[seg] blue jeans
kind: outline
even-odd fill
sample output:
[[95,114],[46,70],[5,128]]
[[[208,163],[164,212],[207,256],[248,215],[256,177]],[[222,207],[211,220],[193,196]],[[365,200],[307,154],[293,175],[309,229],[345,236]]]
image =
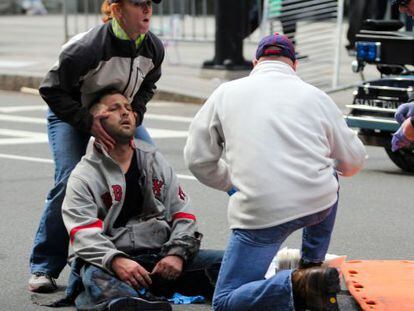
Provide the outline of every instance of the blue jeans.
[[332,207],[321,212],[300,218],[286,223],[269,228],[256,230],[236,229],[232,231],[223,259],[213,300],[213,311],[276,310],[281,311],[294,310],[294,305],[291,281],[291,270],[280,271],[274,276],[268,279],[263,279],[271,262],[284,240],[292,233],[298,229],[303,228],[301,256],[305,262],[323,262],[328,249],[336,215],[337,201]]
[[[71,172],[84,154],[91,135],[82,132],[76,129],[67,123],[60,120],[54,113],[49,110],[47,116],[47,125],[49,144],[55,164],[54,186],[47,195],[45,206],[35,238],[30,260],[30,267],[31,273],[39,272],[44,273],[56,279],[67,263],[68,247],[69,238],[61,216],[61,207],[64,197],[68,178]],[[144,127],[140,125],[137,129],[135,136],[143,139],[150,143],[154,144]]]
[[[168,298],[175,292],[188,296],[204,295],[207,298],[211,299],[219,271],[221,262],[223,255],[223,251],[207,250],[200,250],[193,260],[187,263],[184,267],[181,276],[175,281],[168,281],[152,276],[153,284],[149,290],[153,295],[166,297]],[[137,291],[126,283],[111,275],[107,272],[93,265],[86,264],[81,270],[82,285],[84,290],[76,297],[76,306],[78,310],[104,310],[107,305],[111,300],[122,297],[141,297],[145,298],[149,297]],[[140,255],[132,257],[138,263],[145,267],[147,271],[151,271],[155,265],[161,258],[157,253],[152,254]]]

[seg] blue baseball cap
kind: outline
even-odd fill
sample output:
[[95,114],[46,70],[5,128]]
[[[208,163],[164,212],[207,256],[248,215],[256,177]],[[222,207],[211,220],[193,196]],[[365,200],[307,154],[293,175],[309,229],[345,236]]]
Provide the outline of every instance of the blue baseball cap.
[[265,56],[284,56],[290,58],[294,62],[296,61],[295,50],[294,46],[291,40],[287,36],[276,33],[275,34],[266,36],[259,42],[258,47],[256,51],[256,59]]
[[[135,4],[139,4],[147,2],[149,0],[127,0],[130,2]],[[109,0],[109,4],[116,3],[120,1],[121,0]],[[151,0],[151,2],[157,3],[157,4],[161,2],[161,0]]]
[[411,1],[409,0],[393,0],[392,3],[392,5],[404,6],[409,5],[407,4]]

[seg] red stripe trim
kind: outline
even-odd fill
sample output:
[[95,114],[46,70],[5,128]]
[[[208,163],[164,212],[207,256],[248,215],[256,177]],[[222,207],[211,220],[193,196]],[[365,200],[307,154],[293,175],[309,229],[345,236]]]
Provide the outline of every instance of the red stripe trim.
[[190,219],[196,221],[196,219],[195,215],[187,213],[182,212],[178,212],[173,215],[173,220],[182,219]]
[[103,228],[103,224],[102,220],[97,220],[96,222],[86,225],[80,226],[73,228],[70,232],[70,240],[71,244],[73,244],[74,238],[76,233],[81,230],[86,229],[94,228],[98,228],[102,229]]

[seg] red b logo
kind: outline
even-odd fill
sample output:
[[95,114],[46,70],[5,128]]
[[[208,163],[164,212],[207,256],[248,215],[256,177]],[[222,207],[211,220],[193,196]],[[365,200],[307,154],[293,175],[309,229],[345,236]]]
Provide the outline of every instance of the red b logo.
[[122,197],[122,187],[119,185],[113,185],[112,187],[114,195],[114,199],[119,202],[121,201]]

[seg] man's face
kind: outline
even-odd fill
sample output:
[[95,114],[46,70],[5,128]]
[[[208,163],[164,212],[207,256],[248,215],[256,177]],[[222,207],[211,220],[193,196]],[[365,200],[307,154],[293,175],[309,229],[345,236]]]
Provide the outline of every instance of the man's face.
[[149,31],[150,21],[152,14],[152,1],[146,1],[142,3],[133,3],[128,0],[124,0],[120,7],[120,15],[118,18],[122,21],[123,25],[126,29],[125,30],[130,33],[141,34],[147,33]]
[[132,109],[132,108],[127,99],[121,94],[114,94],[103,97],[99,104],[99,112],[106,112],[109,116],[101,121],[104,128],[108,133],[112,137],[118,142],[123,143],[128,143],[132,138],[136,128],[136,116]]
[[402,13],[406,13],[408,16],[413,17],[414,17],[414,1],[412,0],[411,0],[405,5],[400,5],[399,7],[399,11]]

